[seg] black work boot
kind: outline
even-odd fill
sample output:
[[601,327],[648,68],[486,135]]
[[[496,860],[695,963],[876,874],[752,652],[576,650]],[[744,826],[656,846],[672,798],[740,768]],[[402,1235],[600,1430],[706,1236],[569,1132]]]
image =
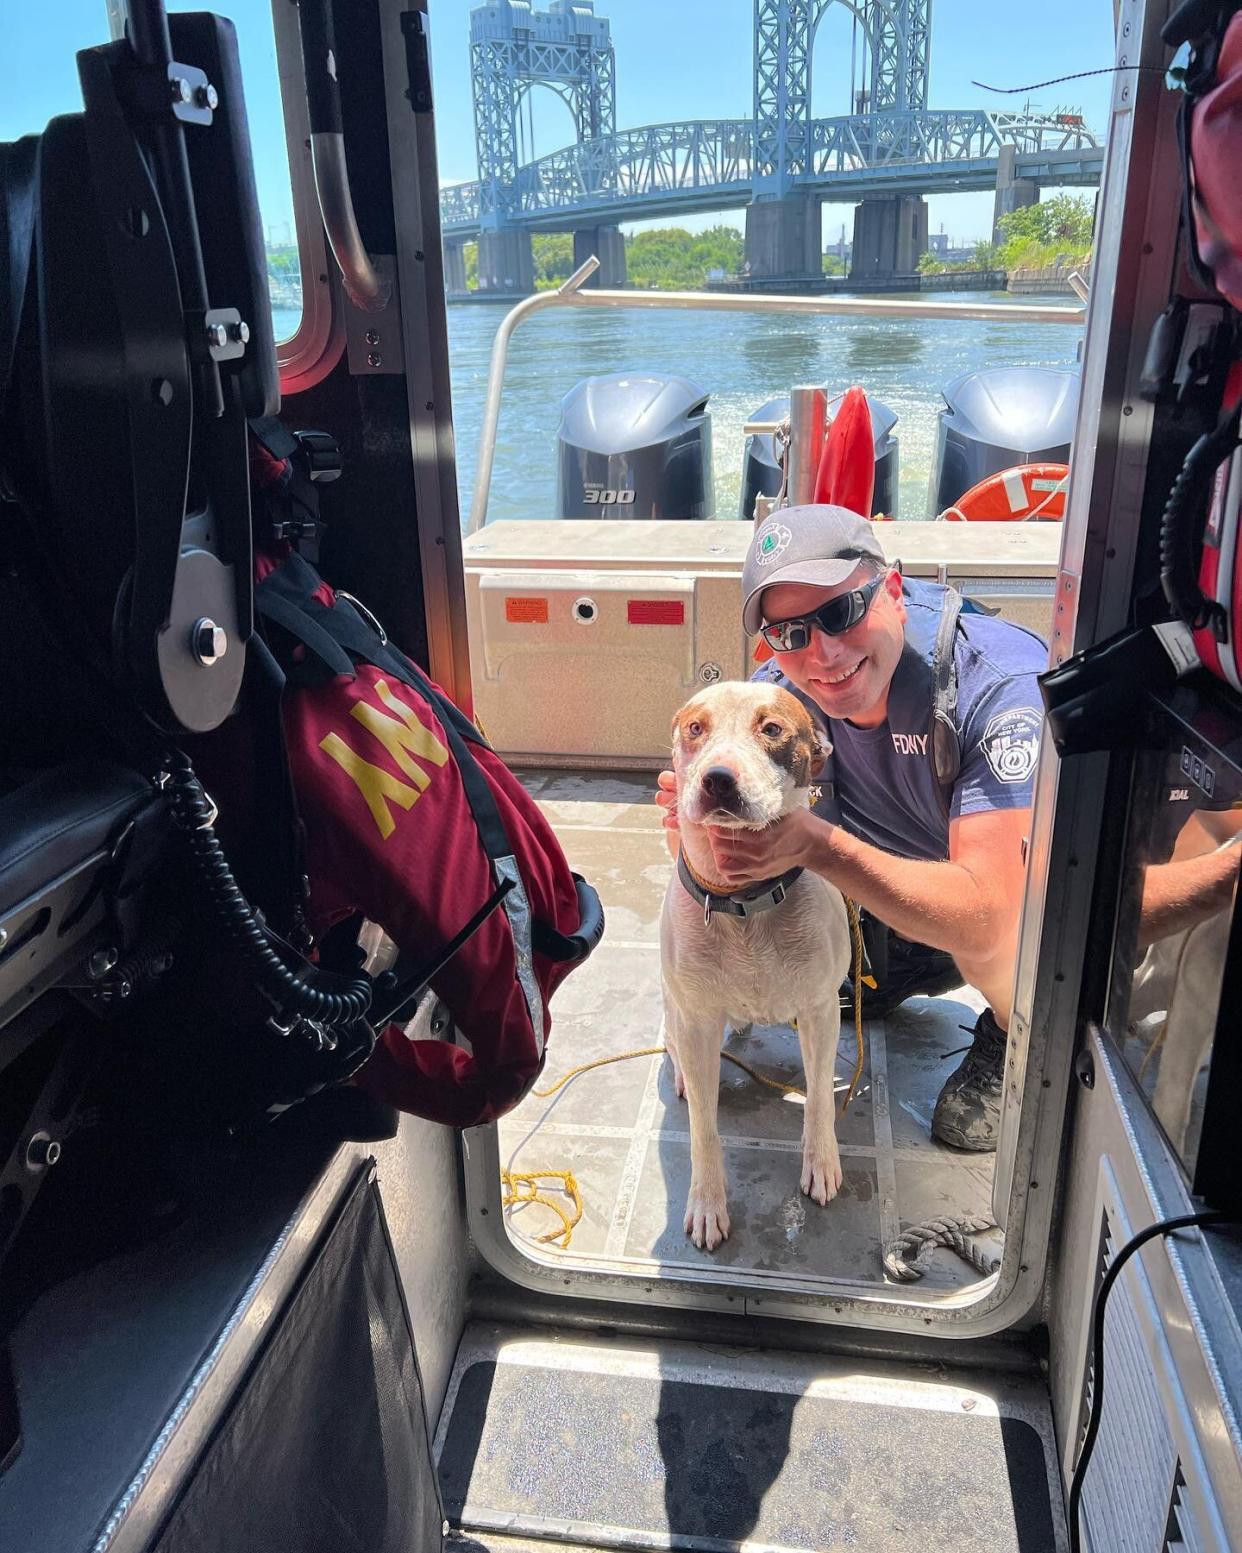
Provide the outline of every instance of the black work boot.
[[972,1044],[961,1063],[945,1082],[936,1103],[931,1126],[932,1137],[957,1149],[978,1152],[994,1152],[997,1144],[1004,1077],[1007,1038],[988,1008],[979,1017],[974,1030]]
[[[862,991],[862,1012],[865,1019],[883,1018],[912,996],[932,996],[952,990],[962,985],[963,979],[951,955],[946,952],[889,933],[883,963],[873,963],[877,986],[872,988],[864,984]],[[841,989],[841,1005],[846,1011],[853,1008],[853,966]]]

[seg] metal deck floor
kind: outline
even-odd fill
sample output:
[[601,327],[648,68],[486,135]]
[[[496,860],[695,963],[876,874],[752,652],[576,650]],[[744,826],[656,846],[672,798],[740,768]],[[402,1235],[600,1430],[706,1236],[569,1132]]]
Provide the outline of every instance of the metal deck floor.
[[[764,1086],[730,1063],[722,1064],[719,1122],[729,1180],[730,1238],[712,1253],[697,1250],[681,1228],[690,1169],[686,1104],[675,1096],[670,1065],[664,1057],[637,1058],[582,1074],[549,1099],[532,1094],[498,1126],[502,1166],[513,1171],[573,1170],[585,1208],[568,1250],[537,1249],[572,1265],[639,1270],[717,1267],[723,1276],[861,1286],[873,1292],[892,1286],[882,1268],[881,1247],[908,1226],[942,1214],[989,1214],[993,1156],[961,1154],[931,1140],[928,1127],[938,1088],[959,1060],[982,1000],[965,987],[947,996],[911,999],[895,1015],[865,1025],[866,1064],[853,1103],[837,1123],[845,1180],[838,1197],[822,1209],[798,1191],[802,1102]],[[599,889],[608,919],[604,940],[594,956],[562,985],[553,1002],[554,1026],[541,1088],[545,1090],[570,1069],[599,1057],[663,1044],[658,941],[658,917],[671,868],[650,776],[576,774],[524,775],[528,789],[553,823],[572,864]],[[787,1026],[731,1033],[725,1048],[775,1080],[803,1085],[797,1035]],[[919,1286],[922,1292],[961,1290],[979,1276],[946,1249]],[[505,1219],[517,1246],[530,1245],[557,1223],[549,1209],[534,1205],[511,1209]],[[844,1017],[838,1062],[838,1093],[843,1095],[856,1059],[852,1017]],[[1000,1233],[987,1237],[1000,1252]]]
[[1046,1390],[1037,1378],[916,1365],[660,1340],[645,1341],[472,1323],[463,1336],[438,1429],[435,1449],[452,1553],[536,1553],[555,1544],[621,1550],[681,1549],[704,1553],[816,1553],[836,1548],[885,1553],[1058,1553],[1065,1547],[1055,1439]]

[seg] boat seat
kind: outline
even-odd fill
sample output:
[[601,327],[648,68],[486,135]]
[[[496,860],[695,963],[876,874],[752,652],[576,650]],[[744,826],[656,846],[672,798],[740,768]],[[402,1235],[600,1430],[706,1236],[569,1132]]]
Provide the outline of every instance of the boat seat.
[[119,920],[165,831],[165,804],[144,777],[118,764],[82,761],[60,766],[19,781],[0,796],[0,1061],[3,1065],[3,1027],[44,991],[55,985],[85,983],[86,960],[95,948],[105,947],[120,953],[126,946],[124,924]]

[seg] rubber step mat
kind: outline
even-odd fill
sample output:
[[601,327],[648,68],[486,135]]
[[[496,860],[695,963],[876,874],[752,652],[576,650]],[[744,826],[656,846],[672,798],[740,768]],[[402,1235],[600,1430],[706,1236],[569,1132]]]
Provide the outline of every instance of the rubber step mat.
[[1009,1410],[992,1380],[937,1382],[924,1371],[905,1385],[898,1370],[866,1375],[835,1360],[835,1379],[811,1379],[815,1363],[781,1355],[765,1385],[763,1360],[736,1368],[716,1350],[696,1363],[692,1353],[653,1372],[650,1349],[633,1364],[603,1345],[604,1368],[592,1369],[587,1345],[523,1344],[540,1352],[536,1363],[515,1362],[505,1351],[462,1355],[450,1394],[448,1420],[441,1428],[440,1478],[449,1524],[481,1538],[550,1539],[603,1548],[809,1553],[841,1548],[863,1553],[1053,1553],[1062,1546],[1063,1521],[1048,1489],[1056,1458],[1034,1386]]

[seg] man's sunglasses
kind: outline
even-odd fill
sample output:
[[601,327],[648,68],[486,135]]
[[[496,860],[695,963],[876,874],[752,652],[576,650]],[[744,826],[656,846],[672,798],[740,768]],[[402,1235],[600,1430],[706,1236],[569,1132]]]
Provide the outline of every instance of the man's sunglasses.
[[860,623],[867,613],[876,594],[886,580],[886,572],[857,589],[852,590],[829,601],[818,610],[808,615],[761,626],[760,634],[765,643],[777,653],[800,652],[810,644],[812,628],[816,627],[829,636],[841,635]]

